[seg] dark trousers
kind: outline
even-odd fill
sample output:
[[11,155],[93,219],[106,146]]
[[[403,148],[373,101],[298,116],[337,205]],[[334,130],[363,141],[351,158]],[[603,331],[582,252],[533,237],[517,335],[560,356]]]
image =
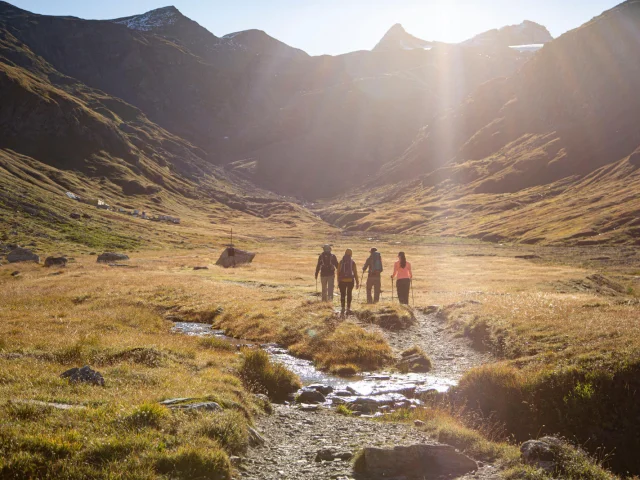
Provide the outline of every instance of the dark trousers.
[[[366,287],[367,293],[367,303],[370,304],[379,302],[381,290],[381,279],[380,275],[369,275],[367,281]],[[373,291],[373,297],[372,294],[372,289]]]
[[396,281],[397,293],[399,301],[402,304],[409,305],[409,296],[411,284],[411,279],[400,279]]
[[352,301],[352,294],[354,287],[354,282],[346,282],[340,281],[338,286],[341,294],[341,307],[344,312],[345,308],[345,298],[347,303],[347,310],[350,310],[351,305]]

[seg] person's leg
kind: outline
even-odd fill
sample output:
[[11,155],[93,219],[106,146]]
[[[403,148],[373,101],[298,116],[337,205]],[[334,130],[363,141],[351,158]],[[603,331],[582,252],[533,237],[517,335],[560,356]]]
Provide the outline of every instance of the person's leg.
[[321,276],[322,296],[322,301],[325,302],[328,300],[328,278],[330,277]]
[[369,276],[367,280],[366,289],[367,297],[367,301],[368,305],[373,303],[372,292],[372,287],[373,289],[375,283],[374,282],[375,279],[370,276]]
[[333,302],[334,294],[334,285],[335,277],[336,276],[332,275],[328,278],[328,301]]
[[354,283],[352,282],[347,284],[347,311],[351,311],[352,296],[354,287]]
[[409,304],[409,299],[410,279],[403,279],[398,281],[398,292],[400,303],[407,305]]
[[338,284],[341,296],[341,310],[343,314],[345,310],[345,303],[347,292],[347,284],[343,282],[339,282],[339,284]]
[[381,277],[378,277],[374,279],[373,288],[374,286],[374,303],[378,303],[380,299],[381,289]]

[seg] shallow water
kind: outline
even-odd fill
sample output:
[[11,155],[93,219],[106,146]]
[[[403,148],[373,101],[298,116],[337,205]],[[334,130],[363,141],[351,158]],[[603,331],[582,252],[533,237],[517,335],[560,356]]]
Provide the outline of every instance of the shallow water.
[[[327,396],[328,400],[339,398],[348,402],[354,398],[361,397],[392,397],[401,392],[411,392],[400,396],[404,398],[431,390],[446,392],[450,387],[455,386],[457,382],[451,379],[427,374],[415,373],[380,372],[373,374],[363,374],[348,378],[332,375],[318,370],[311,361],[298,358],[290,354],[286,349],[274,344],[258,345],[269,353],[273,360],[284,365],[299,376],[304,385],[321,384],[333,387],[335,392]],[[194,323],[175,322],[173,332],[189,335],[206,337],[212,336],[222,339],[236,345],[254,345],[249,342],[225,336],[223,331],[214,329],[210,325]],[[417,400],[411,403],[419,403]]]

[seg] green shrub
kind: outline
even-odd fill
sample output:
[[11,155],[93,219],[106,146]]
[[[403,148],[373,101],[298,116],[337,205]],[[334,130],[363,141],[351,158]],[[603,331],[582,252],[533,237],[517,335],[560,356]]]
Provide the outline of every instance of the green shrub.
[[239,370],[239,375],[246,387],[256,393],[265,393],[272,401],[279,402],[286,400],[290,394],[301,388],[301,382],[297,376],[282,365],[272,362],[266,352],[262,350],[257,349],[253,350],[245,350],[243,360]]
[[336,408],[336,413],[345,416],[351,416],[353,413],[346,405],[342,404]]

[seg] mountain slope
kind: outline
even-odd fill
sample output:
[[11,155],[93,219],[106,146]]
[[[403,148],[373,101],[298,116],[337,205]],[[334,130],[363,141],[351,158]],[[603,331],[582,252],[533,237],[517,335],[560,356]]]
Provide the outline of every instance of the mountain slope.
[[65,17],[52,17],[30,14],[0,1],[1,25],[59,72],[137,107],[154,123],[207,152],[208,162],[224,165],[252,181],[277,192],[312,199],[339,194],[374,176],[382,164],[401,154],[422,125],[429,123],[436,113],[456,105],[478,85],[497,76],[512,74],[527,59],[509,50],[484,55],[444,45],[434,50],[357,52],[339,57],[311,57],[258,31],[245,31],[219,38],[171,7],[112,21],[89,21]]
[[526,20],[520,24],[508,26],[498,29],[491,30],[478,35],[464,42],[462,45],[490,47],[504,47],[543,44],[551,42],[553,38],[547,28],[541,25],[531,21]]
[[[505,79],[496,79],[482,86],[459,107],[441,116],[421,131],[410,148],[399,158],[385,166],[382,173],[368,185],[378,193],[369,195],[370,208],[341,221],[353,228],[455,232],[490,239],[510,238],[530,242],[637,241],[638,233],[632,219],[638,216],[637,149],[640,144],[640,132],[634,124],[640,113],[640,101],[635,93],[640,87],[640,61],[635,53],[640,49],[640,40],[635,33],[640,27],[640,2],[633,0],[625,3],[551,43],[514,75]],[[554,206],[573,212],[559,222],[554,213]],[[340,218],[345,209],[337,208],[331,212],[332,218]],[[409,220],[397,214],[406,210]],[[554,198],[552,206],[544,203]],[[627,186],[621,179],[627,176]]]

